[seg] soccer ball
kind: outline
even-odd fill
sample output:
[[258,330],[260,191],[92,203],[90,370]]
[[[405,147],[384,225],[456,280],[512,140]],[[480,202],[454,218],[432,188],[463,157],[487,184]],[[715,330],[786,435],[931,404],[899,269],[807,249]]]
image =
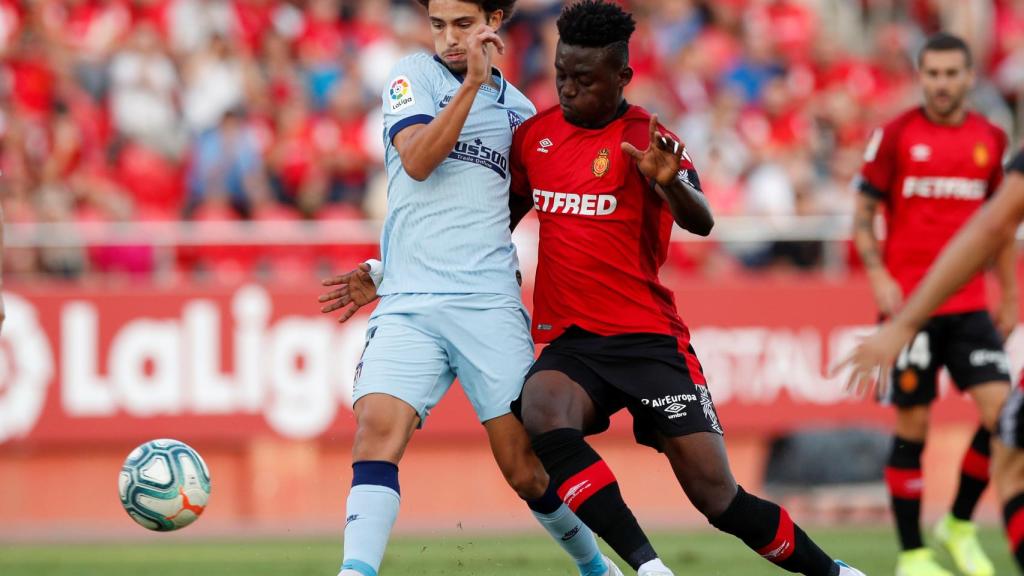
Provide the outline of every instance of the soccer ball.
[[159,439],[147,442],[134,449],[128,456],[121,470],[118,485],[121,503],[130,517],[141,526],[153,531],[173,531],[189,525],[201,515],[207,504],[211,487],[210,475],[206,464],[195,450],[180,441],[169,439]]

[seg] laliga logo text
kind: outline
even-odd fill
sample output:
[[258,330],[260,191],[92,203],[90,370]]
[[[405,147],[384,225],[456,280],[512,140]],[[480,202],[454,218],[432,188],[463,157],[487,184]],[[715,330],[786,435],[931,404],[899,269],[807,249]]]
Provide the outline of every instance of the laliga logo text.
[[[72,301],[63,305],[60,315],[60,365],[59,404],[66,418],[108,417],[121,413],[136,417],[262,414],[272,430],[287,438],[313,438],[328,428],[340,404],[351,405],[353,372],[362,349],[365,321],[337,329],[329,318],[286,316],[271,323],[272,302],[264,288],[249,285],[238,290],[231,301],[230,321],[222,323],[222,311],[215,303],[201,299],[186,301],[180,318],[138,318],[113,328],[113,336],[101,347],[100,333],[110,333],[92,302]],[[9,316],[2,337],[7,346],[0,350],[0,442],[27,435],[37,423],[57,361],[30,302],[5,293]],[[225,357],[232,357],[233,370],[227,371],[223,366]],[[222,324],[233,327],[231,333],[222,336]]]
[[50,344],[42,327],[38,321],[35,309],[29,302],[12,293],[4,293],[7,316],[0,342],[0,443],[28,435],[34,427],[43,409],[49,384],[53,378],[54,362]]

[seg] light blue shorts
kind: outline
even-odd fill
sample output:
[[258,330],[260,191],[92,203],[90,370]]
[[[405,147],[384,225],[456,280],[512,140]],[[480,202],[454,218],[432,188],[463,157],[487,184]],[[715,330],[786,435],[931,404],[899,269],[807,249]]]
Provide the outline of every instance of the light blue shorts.
[[356,372],[353,397],[354,402],[367,394],[382,393],[395,397],[414,407],[421,419],[421,426],[432,408],[440,401],[457,376],[481,423],[510,413],[510,403],[520,395],[526,374],[534,359],[534,345],[530,335],[530,318],[520,299],[513,296],[494,294],[396,294],[384,296],[369,321],[365,348]]

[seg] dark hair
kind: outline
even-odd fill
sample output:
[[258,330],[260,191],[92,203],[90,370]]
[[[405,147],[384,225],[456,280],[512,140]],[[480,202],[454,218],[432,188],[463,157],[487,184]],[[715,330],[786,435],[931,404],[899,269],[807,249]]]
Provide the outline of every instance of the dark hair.
[[622,9],[619,5],[601,0],[582,0],[564,8],[557,22],[560,39],[565,44],[582,47],[602,47],[614,52],[620,57],[623,65],[628,64],[629,54],[629,41],[636,28],[636,22],[631,14]]
[[924,55],[928,52],[960,51],[964,54],[967,67],[969,68],[973,67],[973,59],[971,51],[969,47],[965,41],[959,37],[945,32],[940,32],[929,37],[920,51],[918,57],[918,67],[923,63]]
[[[516,0],[459,0],[459,1],[480,6],[485,14],[490,14],[498,10],[502,10],[504,20],[508,20],[512,15],[515,9]],[[417,0],[425,8],[429,8],[430,0]]]

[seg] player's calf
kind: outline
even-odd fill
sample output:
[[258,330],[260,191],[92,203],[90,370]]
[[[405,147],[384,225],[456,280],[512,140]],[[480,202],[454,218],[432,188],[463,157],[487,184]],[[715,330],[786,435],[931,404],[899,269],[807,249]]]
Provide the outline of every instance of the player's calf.
[[587,526],[562,502],[537,456],[533,453],[528,436],[519,421],[511,413],[484,422],[494,457],[507,482],[527,504],[538,521],[559,545],[574,559],[582,576],[610,576],[612,568],[599,551],[593,534]]
[[397,465],[390,462],[374,461],[361,461],[353,463],[353,481],[346,508],[346,522],[344,534],[344,558],[341,570],[341,576],[376,576],[380,566],[393,525],[397,517],[400,503],[400,491]]
[[1010,547],[1020,569],[1024,574],[1024,416],[1024,379],[1022,384],[1014,389],[1004,406],[999,420],[998,435],[993,448],[993,475],[1003,507],[1005,526]]
[[344,533],[344,557],[341,576],[376,576],[380,566],[393,525],[397,517],[401,501],[397,465],[419,420],[417,412],[408,404],[394,397],[383,394],[370,394],[359,399],[354,406],[357,422],[357,430],[353,447],[353,480],[346,506],[346,523]]
[[749,494],[735,483],[729,465],[722,436],[716,433],[702,432],[677,437],[659,436],[659,446],[666,455],[680,484],[695,507],[703,513],[716,528],[739,538],[749,547],[766,559],[787,570],[813,576],[834,576],[839,573],[840,566],[817,546],[790,518],[787,512],[777,505]]
[[1020,492],[1005,502],[1003,511],[1008,540],[1010,545],[1011,551],[1015,558],[1020,569],[1024,572],[1024,492]]
[[984,426],[979,426],[962,460],[959,485],[952,509],[952,515],[956,520],[969,521],[985,489],[990,482],[991,452],[992,437],[988,429]]
[[765,559],[788,571],[813,576],[836,576],[840,574],[840,566],[812,541],[800,527],[792,521],[787,511],[773,503],[749,494],[739,487],[736,496],[724,513],[710,520],[712,525],[722,531],[736,536]]
[[657,555],[633,514],[623,500],[617,481],[611,471],[601,458],[584,440],[582,432],[568,428],[548,432],[533,438],[532,443],[535,451],[547,470],[561,500],[595,532],[599,535],[634,569],[638,569],[647,562],[657,559]]

